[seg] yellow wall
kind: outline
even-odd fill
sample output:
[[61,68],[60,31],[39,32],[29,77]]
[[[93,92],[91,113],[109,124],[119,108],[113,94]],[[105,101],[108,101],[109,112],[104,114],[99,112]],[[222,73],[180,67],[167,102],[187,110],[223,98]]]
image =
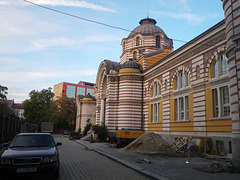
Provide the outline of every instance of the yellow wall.
[[212,118],[214,113],[213,102],[213,96],[212,89],[210,89],[211,85],[206,85],[205,87],[206,91],[205,89],[206,99],[206,120],[210,120],[210,118]]
[[189,91],[188,101],[189,99],[189,121],[193,122],[193,91],[191,88]]
[[151,66],[166,56],[170,54],[173,50],[172,48],[170,49],[171,48],[167,48],[165,49],[160,53],[156,55],[157,54],[154,54],[150,56],[141,58],[142,59],[139,59],[138,63],[142,65],[143,68],[147,68]]
[[62,97],[63,83],[59,83],[61,84],[54,85],[54,87],[53,91],[54,95],[53,99],[54,101],[58,99],[60,97]]
[[174,100],[174,96],[173,94],[171,95],[170,104],[170,131],[173,132],[192,132],[194,131],[193,120],[193,97],[192,90],[190,90],[188,98],[189,104],[189,121],[177,122],[176,119],[175,109],[176,109]]
[[[229,134],[232,130],[232,123],[231,118],[227,119],[218,118],[214,118],[214,109],[213,92],[211,88],[210,90],[211,85],[207,85],[205,86],[206,102],[206,114],[207,128],[207,132],[229,132]],[[211,71],[210,73],[212,73]]]
[[160,103],[160,120],[159,118],[160,123],[163,123],[163,103],[162,102],[163,98],[161,96]]

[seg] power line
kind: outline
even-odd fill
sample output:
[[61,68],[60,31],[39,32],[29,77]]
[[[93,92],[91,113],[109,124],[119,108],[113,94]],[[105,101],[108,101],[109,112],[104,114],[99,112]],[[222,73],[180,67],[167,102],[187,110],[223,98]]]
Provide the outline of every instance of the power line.
[[[42,8],[55,12],[65,15],[76,18],[82,20],[87,21],[93,23],[94,23],[105,26],[112,28],[113,28],[129,32],[133,32],[132,31],[127,29],[116,26],[114,26],[104,23],[92,20],[85,18],[70,14],[71,13],[68,13],[61,11],[51,8],[41,5],[32,2],[27,0],[22,0],[25,1],[27,3],[37,6],[41,8]],[[172,40],[184,43],[187,43],[187,41],[180,40],[174,39],[172,39]]]
[[119,29],[125,31],[131,32],[131,31],[120,27],[114,26],[104,23],[92,20],[85,18],[84,18],[74,15],[61,11],[50,8],[49,8],[45,6],[40,5],[26,0],[22,0],[24,1],[31,4],[45,9],[56,12],[62,14],[73,17],[79,19],[90,22],[98,24],[112,28]]

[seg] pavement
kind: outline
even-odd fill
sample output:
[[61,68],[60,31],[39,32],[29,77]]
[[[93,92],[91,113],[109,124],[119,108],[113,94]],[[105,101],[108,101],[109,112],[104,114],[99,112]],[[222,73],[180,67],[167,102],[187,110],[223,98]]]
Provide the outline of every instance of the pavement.
[[190,157],[190,161],[188,163],[188,157],[171,157],[155,155],[149,155],[145,154],[124,152],[119,148],[114,147],[112,144],[106,143],[97,143],[99,142],[91,143],[88,141],[78,140],[74,140],[78,143],[86,147],[90,150],[94,151],[120,163],[141,173],[144,174],[153,179],[162,180],[199,180],[197,179],[212,180],[216,179],[219,180],[240,180],[240,173],[211,173],[198,170],[199,168],[207,170],[210,168],[219,168],[219,164],[225,166],[229,165],[229,161],[225,159],[221,158],[213,158],[215,159],[196,157]]

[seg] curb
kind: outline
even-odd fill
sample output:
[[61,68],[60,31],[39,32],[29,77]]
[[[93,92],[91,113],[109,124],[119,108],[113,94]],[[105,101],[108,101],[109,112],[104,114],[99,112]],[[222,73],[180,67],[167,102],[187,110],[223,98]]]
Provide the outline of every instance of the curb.
[[78,141],[74,140],[75,142],[84,146],[91,150],[92,150],[113,160],[118,162],[130,168],[147,176],[154,179],[159,180],[169,180],[168,178],[161,176],[157,174],[151,172],[143,168],[139,168],[139,167],[133,164],[118,158],[114,156],[108,154],[100,150],[96,149],[93,148],[85,144]]

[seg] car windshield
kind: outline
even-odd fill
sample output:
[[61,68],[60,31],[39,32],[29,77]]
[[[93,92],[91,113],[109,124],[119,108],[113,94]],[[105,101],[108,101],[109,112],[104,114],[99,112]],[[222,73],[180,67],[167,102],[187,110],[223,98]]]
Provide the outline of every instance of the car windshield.
[[18,147],[51,147],[55,146],[55,145],[54,141],[52,137],[48,135],[20,135],[16,137],[15,137],[9,147],[11,148]]

